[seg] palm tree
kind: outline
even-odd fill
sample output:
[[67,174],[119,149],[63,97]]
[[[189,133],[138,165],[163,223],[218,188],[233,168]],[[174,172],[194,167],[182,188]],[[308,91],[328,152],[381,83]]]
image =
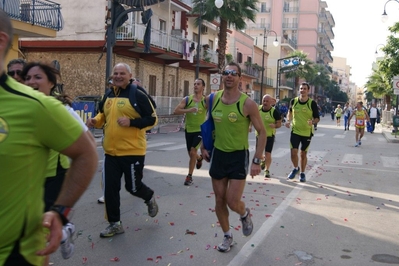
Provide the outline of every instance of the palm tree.
[[[245,29],[247,18],[255,23],[255,19],[257,10],[256,4],[259,0],[224,0],[224,4],[220,9],[216,8],[214,0],[193,0],[193,5],[192,14],[202,14],[202,19],[210,22],[219,21],[218,46],[218,65],[219,73],[221,73],[225,65],[225,57],[227,41],[227,29],[234,25],[234,29],[240,30]],[[196,19],[197,26],[199,23],[198,19]]]
[[374,70],[372,74],[368,77],[368,80],[364,86],[366,87],[368,92],[372,92],[375,97],[384,97],[384,100],[387,105],[387,110],[391,110],[391,97],[393,93],[393,91],[390,80],[389,79],[386,74],[379,69],[375,70]]

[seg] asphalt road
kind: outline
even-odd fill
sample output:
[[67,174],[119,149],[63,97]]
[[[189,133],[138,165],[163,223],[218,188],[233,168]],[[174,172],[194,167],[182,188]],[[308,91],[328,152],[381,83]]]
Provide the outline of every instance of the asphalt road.
[[[308,159],[307,182],[287,181],[286,177],[292,168],[289,152],[289,129],[279,128],[274,148],[271,171],[272,179],[266,179],[262,176],[248,177],[243,199],[253,214],[254,232],[250,237],[243,237],[237,213],[230,214],[230,222],[236,244],[229,253],[220,253],[213,248],[222,241],[222,234],[214,210],[214,197],[208,172],[209,164],[204,163],[202,169],[194,171],[194,185],[190,187],[183,186],[187,170],[188,157],[185,147],[184,132],[149,135],[144,182],[155,190],[160,213],[154,218],[148,217],[146,206],[141,199],[133,197],[121,188],[121,217],[126,233],[107,239],[100,238],[99,234],[107,225],[104,215],[104,205],[98,204],[96,199],[101,196],[100,179],[100,168],[90,187],[75,207],[74,221],[78,231],[75,237],[75,255],[68,260],[63,260],[58,250],[49,260],[55,265],[234,265],[332,265],[399,265],[399,198],[398,194],[399,144],[388,143],[378,130],[373,134],[367,133],[360,147],[355,147],[353,127],[349,132],[337,127],[327,116],[320,124],[311,144]],[[256,142],[251,133],[250,144],[252,152]],[[103,154],[100,146],[98,152]]]

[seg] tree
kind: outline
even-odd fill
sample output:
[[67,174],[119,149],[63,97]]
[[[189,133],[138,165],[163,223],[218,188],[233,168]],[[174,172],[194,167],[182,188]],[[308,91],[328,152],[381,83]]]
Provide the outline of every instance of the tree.
[[[248,19],[254,22],[256,17],[257,9],[256,5],[259,0],[247,0],[229,1],[225,0],[223,5],[220,9],[216,8],[215,4],[213,0],[193,0],[193,5],[192,14],[202,14],[202,19],[211,22],[220,20],[218,38],[219,36],[218,47],[218,65],[219,73],[221,73],[225,65],[225,59],[227,40],[227,29],[233,26],[235,29],[240,30],[245,29],[246,25],[246,20]],[[197,26],[199,21],[200,20],[196,19]]]
[[393,91],[390,80],[385,72],[380,68],[378,69],[373,71],[373,72],[368,78],[368,80],[365,85],[364,85],[367,90],[367,92],[371,92],[375,97],[379,98],[384,97],[384,100],[387,105],[388,110],[392,109],[391,108],[391,98],[393,94]]
[[399,52],[398,54],[399,46],[399,38],[395,36],[399,33],[399,21],[389,28],[389,30],[392,34],[387,37],[387,44],[381,49],[385,54],[384,59],[378,62],[379,68],[385,75],[390,81],[391,81],[394,76],[399,75]]
[[306,54],[302,51],[294,51],[287,56],[290,57],[298,57],[300,60],[305,62],[305,64],[299,64],[296,70],[285,73],[285,77],[288,78],[301,78],[307,80],[313,80],[314,74],[314,70],[313,68],[314,62],[307,58],[307,54]]

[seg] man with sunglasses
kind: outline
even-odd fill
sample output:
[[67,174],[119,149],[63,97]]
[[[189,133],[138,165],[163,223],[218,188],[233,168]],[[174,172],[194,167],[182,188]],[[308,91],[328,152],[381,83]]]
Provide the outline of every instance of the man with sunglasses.
[[7,74],[12,77],[16,80],[21,83],[24,83],[24,81],[21,75],[22,71],[26,64],[26,61],[23,59],[14,59],[8,62],[7,69],[8,70]]
[[[294,168],[288,176],[288,179],[294,179],[297,174],[300,173],[300,182],[306,182],[306,176],[304,172],[307,164],[307,154],[313,133],[313,126],[319,122],[319,113],[317,103],[308,96],[310,88],[309,83],[303,82],[300,86],[299,90],[300,94],[299,96],[291,100],[286,122],[285,127],[290,128],[292,120],[292,128],[290,140],[291,152],[291,158]],[[301,151],[300,155],[301,161],[301,167],[298,167],[299,160],[298,157],[298,152],[299,144],[301,144]]]
[[[212,179],[212,184],[215,195],[215,200],[216,204],[215,208],[216,214],[224,234],[223,242],[217,246],[218,251],[223,252],[228,252],[233,244],[233,237],[230,229],[229,216],[229,208],[240,215],[240,219],[242,223],[242,229],[244,236],[249,236],[253,230],[253,224],[251,218],[250,210],[241,199],[244,190],[249,163],[249,156],[248,129],[251,122],[259,134],[255,152],[250,169],[250,175],[253,177],[259,174],[261,170],[260,164],[266,142],[266,130],[261,119],[258,109],[258,105],[244,93],[239,90],[239,85],[241,81],[241,68],[237,63],[231,62],[225,67],[223,74],[223,81],[224,89],[215,93],[212,106],[208,106],[209,100],[209,95],[206,99],[207,105],[211,112],[215,126],[215,137],[214,148],[209,173]],[[208,151],[201,144],[201,150],[203,158],[209,162],[210,158]]]

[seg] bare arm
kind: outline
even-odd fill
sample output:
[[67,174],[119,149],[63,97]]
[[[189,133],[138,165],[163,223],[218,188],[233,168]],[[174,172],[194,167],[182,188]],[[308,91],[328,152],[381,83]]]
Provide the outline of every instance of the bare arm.
[[177,105],[173,113],[173,114],[178,115],[184,114],[187,113],[194,113],[198,111],[197,108],[194,107],[186,109],[186,98],[183,98],[181,102]]

